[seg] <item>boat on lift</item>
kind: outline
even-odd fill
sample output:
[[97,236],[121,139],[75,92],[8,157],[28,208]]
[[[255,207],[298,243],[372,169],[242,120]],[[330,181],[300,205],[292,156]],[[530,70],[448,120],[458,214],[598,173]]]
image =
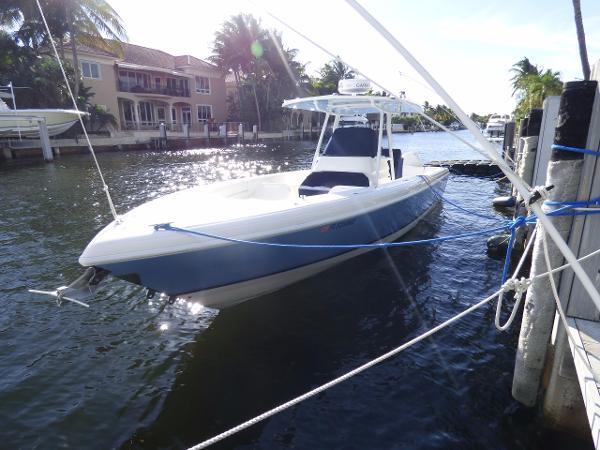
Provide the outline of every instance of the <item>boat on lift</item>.
[[[95,268],[96,281],[99,273],[106,273],[148,288],[149,294],[164,293],[172,300],[179,298],[198,302],[207,307],[222,308],[277,290],[372,249],[339,247],[395,241],[410,230],[436,203],[438,193],[444,190],[448,174],[447,169],[423,166],[415,153],[403,154],[393,147],[391,133],[384,139],[384,127],[391,131],[391,117],[395,114],[420,112],[420,107],[403,99],[380,96],[358,95],[357,88],[365,80],[345,80],[340,86],[340,94],[288,100],[282,104],[286,108],[324,113],[325,118],[311,167],[307,169],[232,180],[184,190],[155,199],[133,209],[106,226],[88,245],[78,260],[82,266]],[[366,117],[377,117],[378,131],[366,125]]]
[[29,138],[39,138],[39,120],[45,121],[49,136],[57,135],[66,131],[76,123],[81,116],[87,115],[87,113],[75,110],[61,109],[11,109],[4,100],[12,100],[13,107],[15,104],[15,99],[11,84],[4,86],[0,86],[0,138],[8,137]]

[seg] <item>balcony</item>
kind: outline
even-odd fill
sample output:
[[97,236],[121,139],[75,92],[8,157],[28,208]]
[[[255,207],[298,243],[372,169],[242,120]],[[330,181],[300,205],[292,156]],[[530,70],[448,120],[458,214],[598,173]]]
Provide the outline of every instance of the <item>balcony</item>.
[[118,86],[118,90],[121,92],[127,92],[144,94],[148,94],[161,95],[173,97],[190,97],[190,92],[189,88],[172,87],[162,86],[159,87],[155,86],[146,87],[139,85],[130,85],[122,81],[119,81]]

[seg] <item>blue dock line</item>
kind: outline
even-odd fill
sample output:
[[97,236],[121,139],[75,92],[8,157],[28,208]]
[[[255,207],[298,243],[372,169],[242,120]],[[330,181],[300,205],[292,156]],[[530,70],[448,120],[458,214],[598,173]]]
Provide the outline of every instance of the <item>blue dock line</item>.
[[428,244],[453,240],[464,239],[475,237],[509,229],[514,224],[510,223],[500,226],[483,230],[461,234],[428,239],[398,242],[385,242],[366,244],[305,244],[279,243],[249,240],[227,237],[210,233],[197,231],[173,226],[169,223],[158,224],[154,225],[154,229],[158,231],[162,230],[169,231],[179,232],[235,243],[264,246],[269,247],[304,249],[351,249],[400,247],[413,245]]
[[556,150],[567,151],[578,153],[587,154],[595,156],[600,156],[600,151],[593,150],[582,148],[566,146],[555,144],[554,143],[551,147],[552,150]]
[[437,198],[466,213],[466,214],[489,220],[497,221],[502,220],[497,217],[482,214],[466,209],[459,205],[451,201],[445,197],[440,193],[434,189],[425,175],[419,175],[425,182]]

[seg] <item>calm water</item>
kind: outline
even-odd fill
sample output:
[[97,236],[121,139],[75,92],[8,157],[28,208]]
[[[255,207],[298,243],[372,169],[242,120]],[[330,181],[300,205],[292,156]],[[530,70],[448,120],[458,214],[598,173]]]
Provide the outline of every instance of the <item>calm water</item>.
[[[404,342],[486,296],[499,286],[501,262],[487,258],[484,239],[372,252],[284,290],[220,312],[181,302],[169,306],[162,299],[146,300],[142,289],[114,279],[103,286],[89,310],[69,303],[59,309],[51,299],[27,294],[27,287],[46,289],[66,284],[82,272],[76,260],[86,244],[110,219],[89,155],[64,156],[51,165],[36,160],[18,161],[0,167],[0,448],[184,448],[220,432],[339,375]],[[498,334],[493,325],[493,306],[489,305],[423,343],[329,391],[229,439],[215,448],[317,449],[550,448],[587,448],[590,444],[544,430],[532,410],[521,407],[509,396],[518,326],[507,333]],[[313,152],[311,143],[167,152],[102,153],[99,157],[119,211],[125,211],[156,196],[204,183],[307,167]],[[478,212],[492,214],[490,200],[506,188],[491,180],[451,176],[445,195]],[[491,225],[441,204],[406,238],[415,239],[458,233]],[[473,157],[472,151],[442,132],[395,136],[403,150],[418,150],[425,159]]]

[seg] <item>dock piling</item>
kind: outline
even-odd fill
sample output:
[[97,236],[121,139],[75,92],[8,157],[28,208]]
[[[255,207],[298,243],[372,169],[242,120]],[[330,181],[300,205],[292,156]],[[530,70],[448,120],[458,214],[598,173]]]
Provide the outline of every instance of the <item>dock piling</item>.
[[44,159],[47,163],[53,161],[54,157],[50,143],[48,130],[45,119],[41,118],[37,120],[39,129],[40,138],[40,142]]
[[[514,374],[512,392],[514,398],[527,406],[534,406],[537,402],[547,355],[548,344],[555,316],[555,304],[548,278],[533,280],[526,296],[522,322],[518,344]],[[574,147],[585,147],[593,102],[596,90],[596,82],[566,82],[560,101],[559,117],[555,135],[555,144]],[[554,188],[549,195],[550,199],[556,201],[566,201],[575,199],[578,193],[580,176],[583,164],[583,154],[554,150],[547,171],[547,184],[553,184]],[[538,233],[534,245],[530,278],[547,270],[543,250],[542,233]],[[573,217],[563,216],[553,220],[555,226],[563,238],[568,238]],[[553,242],[549,242],[550,258],[552,266],[559,266],[563,261],[563,256]]]

